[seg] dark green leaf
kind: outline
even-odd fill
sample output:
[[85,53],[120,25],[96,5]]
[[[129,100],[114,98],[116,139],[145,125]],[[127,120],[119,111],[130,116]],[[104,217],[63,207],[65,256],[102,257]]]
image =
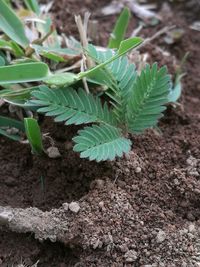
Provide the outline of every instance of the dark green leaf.
[[24,0],[25,4],[26,5],[28,9],[32,11],[38,15],[40,14],[40,10],[39,5],[37,1],[38,0]]
[[110,38],[108,46],[110,48],[116,48],[118,49],[120,45],[121,41],[123,41],[129,23],[130,17],[130,13],[129,9],[125,7],[121,14],[120,15],[117,21],[113,31]]
[[20,20],[14,12],[5,2],[1,0],[0,3],[0,27],[2,30],[9,38],[17,43],[23,47],[27,47],[29,43],[29,42],[25,34],[24,26]]
[[42,154],[43,150],[42,140],[42,136],[39,125],[38,124],[37,120],[36,120],[32,118],[25,118],[24,121],[25,128],[25,132],[29,141],[30,144],[32,148],[32,152],[39,155]]

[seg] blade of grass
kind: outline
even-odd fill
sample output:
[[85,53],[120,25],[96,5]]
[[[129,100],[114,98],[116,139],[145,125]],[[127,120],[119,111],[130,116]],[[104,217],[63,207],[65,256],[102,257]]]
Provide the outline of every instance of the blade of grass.
[[130,20],[130,12],[128,8],[126,7],[125,7],[119,17],[116,23],[113,31],[109,40],[108,48],[116,48],[118,49],[125,36],[126,31]]
[[25,132],[26,134],[32,149],[32,152],[35,154],[41,155],[43,151],[42,139],[42,135],[37,120],[36,120],[32,118],[25,118],[24,120]]
[[38,15],[40,14],[40,10],[39,5],[37,1],[38,0],[24,0],[24,2],[26,6],[29,10],[31,10]]
[[24,27],[21,21],[11,8],[3,1],[1,0],[0,3],[0,27],[1,29],[9,38],[17,43],[23,47],[27,47],[29,43],[27,36],[26,38]]

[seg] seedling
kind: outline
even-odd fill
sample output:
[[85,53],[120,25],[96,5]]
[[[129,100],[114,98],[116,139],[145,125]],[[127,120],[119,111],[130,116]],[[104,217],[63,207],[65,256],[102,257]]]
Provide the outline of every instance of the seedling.
[[[162,112],[166,109],[165,105],[168,101],[168,97],[170,86],[170,78],[167,74],[166,67],[158,68],[156,62],[151,68],[148,64],[139,76],[137,73],[134,64],[130,64],[126,56],[122,57],[118,57],[120,50],[113,56],[113,51],[108,49],[106,52],[97,51],[94,46],[90,46],[88,52],[92,59],[100,64],[102,68],[95,67],[95,71],[88,71],[87,75],[98,83],[103,84],[107,86],[106,93],[111,99],[103,104],[100,97],[88,94],[82,89],[77,90],[67,87],[54,90],[47,87],[40,87],[40,89],[32,92],[32,96],[36,99],[31,100],[30,103],[40,107],[37,111],[43,113],[49,116],[54,116],[56,122],[63,122],[67,125],[93,124],[79,131],[77,136],[72,140],[75,142],[74,151],[80,152],[81,158],[87,158],[98,161],[107,160],[112,160],[117,156],[121,157],[124,153],[128,153],[131,148],[131,140],[127,138],[127,133],[141,133],[146,129],[157,125],[158,119],[162,117]],[[101,62],[110,62],[105,65]],[[112,58],[116,60],[109,60]]]
[[27,137],[32,149],[32,151],[34,154],[41,155],[43,151],[42,139],[42,135],[37,120],[36,120],[32,118],[25,118],[24,121],[25,128],[25,132],[27,136]]
[[[111,160],[130,151],[132,143],[130,134],[141,134],[147,129],[156,126],[159,119],[163,116],[162,112],[166,109],[165,105],[169,102],[170,78],[165,67],[159,68],[155,62],[151,68],[148,63],[139,75],[137,71],[135,65],[129,62],[126,54],[137,47],[144,41],[140,38],[136,37],[123,40],[129,20],[129,9],[124,9],[117,22],[109,42],[109,47],[103,51],[90,44],[84,51],[90,59],[94,62],[95,66],[77,74],[59,71],[59,64],[56,72],[52,72],[51,61],[58,63],[79,56],[82,50],[80,43],[74,41],[76,49],[63,48],[59,45],[57,36],[51,25],[47,29],[38,22],[39,28],[44,33],[43,37],[31,42],[27,38],[22,24],[18,18],[17,29],[19,36],[13,28],[16,15],[4,2],[2,6],[5,11],[3,15],[6,22],[0,22],[0,26],[10,41],[0,37],[0,48],[8,49],[15,59],[7,60],[1,59],[0,76],[0,83],[4,89],[0,91],[0,97],[11,103],[54,117],[56,122],[63,122],[67,125],[76,124],[74,125],[89,124],[82,129],[78,131],[78,135],[73,138],[75,151],[80,153],[81,158],[87,158],[98,161]],[[25,120],[25,128],[28,139],[32,147],[32,151],[40,155],[43,151],[41,134],[36,120],[30,118]],[[94,93],[88,93],[83,88],[74,89],[74,84],[84,79],[91,83],[102,86],[102,92],[101,97]],[[41,13],[35,1],[25,1],[27,7],[37,14]],[[48,46],[46,41],[54,32],[56,41],[53,46]],[[41,62],[41,58],[47,58],[49,64]]]
[[130,12],[128,8],[124,8],[124,9],[120,15],[115,25],[113,32],[111,34],[111,38],[110,36],[108,47],[110,48],[114,48],[118,49],[121,42],[124,40],[127,28],[129,23],[130,17]]

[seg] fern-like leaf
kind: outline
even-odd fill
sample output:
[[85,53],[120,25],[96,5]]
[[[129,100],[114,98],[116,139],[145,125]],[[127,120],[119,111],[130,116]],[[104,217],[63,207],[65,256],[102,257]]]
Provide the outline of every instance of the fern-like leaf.
[[[107,86],[112,91],[108,90],[106,91],[107,95],[112,99],[115,113],[119,120],[123,120],[126,112],[126,104],[131,92],[131,89],[136,77],[135,65],[129,63],[127,56],[123,56],[115,60],[111,63],[107,65],[102,69],[99,70],[92,79],[98,83]],[[104,62],[113,56],[113,52],[110,48],[105,51],[100,51],[96,49],[93,45],[89,45],[88,52],[89,56],[99,64]]]
[[152,127],[156,125],[158,121],[158,119],[162,117],[162,112],[167,108],[164,106],[168,101],[168,97],[170,85],[170,78],[167,74],[167,67],[162,67],[159,71],[156,63],[154,63],[151,69],[148,64],[146,67],[137,78],[132,89],[132,93],[130,99],[129,99],[127,116],[128,126],[129,130],[134,133],[140,133],[147,128]]
[[112,113],[109,109],[107,103],[103,105],[99,97],[96,97],[91,94],[87,94],[82,88],[77,91],[71,88],[65,88],[52,90],[45,86],[41,86],[39,90],[33,91],[32,94],[36,99],[31,100],[30,103],[41,107],[36,111],[43,113],[47,116],[51,116],[55,117],[55,122],[60,122],[65,121],[66,125],[74,124],[76,125],[94,122],[103,123],[111,125],[115,125],[116,120]]
[[102,161],[109,160],[113,160],[117,156],[121,157],[124,153],[128,153],[131,148],[131,141],[123,137],[120,129],[110,126],[101,124],[100,126],[94,125],[90,127],[86,127],[82,130],[79,131],[79,135],[73,138],[73,139],[76,144],[74,147],[74,151],[81,152],[81,158],[88,158],[91,160]]

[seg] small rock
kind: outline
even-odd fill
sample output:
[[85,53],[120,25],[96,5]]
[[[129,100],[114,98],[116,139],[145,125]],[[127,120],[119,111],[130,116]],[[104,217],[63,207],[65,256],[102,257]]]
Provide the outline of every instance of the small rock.
[[97,179],[93,181],[92,181],[90,185],[91,190],[92,189],[97,188],[98,189],[102,189],[104,187],[105,183],[105,181],[101,179]]
[[103,244],[98,238],[95,243],[93,245],[93,249],[101,248]]
[[158,243],[162,243],[166,238],[166,233],[162,230],[160,230],[157,235],[156,238],[156,239]]
[[69,204],[69,208],[72,212],[77,213],[78,213],[79,209],[80,211],[80,206],[78,202],[72,202]]
[[125,261],[128,263],[132,263],[136,261],[138,257],[138,253],[134,250],[130,250],[126,252],[124,256],[125,257]]
[[195,225],[194,224],[190,224],[188,228],[189,232],[191,233],[195,232]]
[[142,169],[140,168],[142,167],[136,167],[135,171],[136,173],[140,173]]
[[49,158],[53,158],[53,159],[61,157],[61,155],[57,147],[52,147],[54,146],[50,147],[47,149],[47,153],[49,157]]
[[62,205],[65,211],[68,211],[69,207],[69,205],[66,201],[66,203],[63,203]]
[[126,244],[122,244],[120,247],[120,249],[122,253],[126,253],[128,250],[128,246]]
[[105,211],[106,210],[104,204],[104,202],[102,200],[100,203],[99,201],[99,206],[101,209],[101,210]]
[[7,128],[6,132],[11,135],[18,134],[19,133],[19,129],[12,127],[8,129]]
[[178,179],[174,179],[174,183],[175,185],[179,185],[180,183]]
[[190,221],[195,221],[195,219],[194,215],[190,212],[188,212],[187,215],[187,219]]

